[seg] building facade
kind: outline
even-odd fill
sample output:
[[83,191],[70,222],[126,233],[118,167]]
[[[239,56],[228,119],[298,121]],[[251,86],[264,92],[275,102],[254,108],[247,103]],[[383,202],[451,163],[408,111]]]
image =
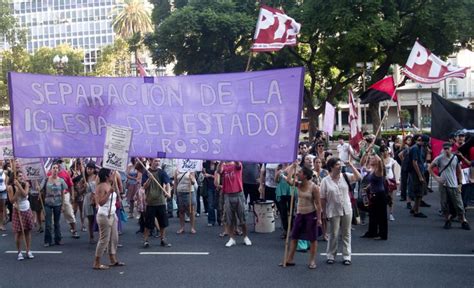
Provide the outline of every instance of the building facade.
[[91,72],[97,61],[98,53],[102,47],[113,43],[115,36],[112,26],[114,8],[118,5],[119,0],[10,0],[12,11],[20,26],[28,30],[27,51],[34,54],[42,46],[55,47],[64,43],[68,43],[74,48],[78,48],[84,50],[84,66],[85,72]]

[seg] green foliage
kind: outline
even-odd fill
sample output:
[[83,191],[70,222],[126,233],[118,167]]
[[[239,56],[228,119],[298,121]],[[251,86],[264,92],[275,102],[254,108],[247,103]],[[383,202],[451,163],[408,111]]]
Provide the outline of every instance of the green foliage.
[[10,7],[9,1],[1,0],[0,3],[0,36],[5,36],[6,33],[15,27],[15,23],[16,23],[15,19],[12,14]]
[[108,45],[102,48],[100,57],[98,60],[96,67],[95,76],[113,76],[122,77],[130,75],[130,60],[129,47],[127,42],[120,38],[117,38],[112,45]]
[[33,73],[46,74],[57,74],[58,72],[54,65],[53,61],[54,55],[64,56],[68,56],[68,63],[63,72],[64,75],[71,75],[75,76],[84,74],[84,67],[82,63],[83,59],[83,52],[84,51],[72,48],[69,44],[63,44],[54,48],[46,47],[42,47],[37,50],[35,54],[31,56],[31,71],[29,71]]
[[402,119],[402,123],[411,123],[411,116],[410,112],[406,109],[401,109],[400,112],[400,118]]
[[150,17],[150,12],[144,0],[124,0],[121,4],[116,7],[114,12],[116,15],[113,20],[112,25],[116,33],[124,39],[128,39],[137,33],[141,33],[145,34],[153,31],[153,28]]

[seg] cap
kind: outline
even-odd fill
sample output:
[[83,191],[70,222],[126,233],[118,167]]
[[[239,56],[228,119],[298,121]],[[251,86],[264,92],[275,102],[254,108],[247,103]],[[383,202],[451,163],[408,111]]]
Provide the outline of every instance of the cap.
[[95,162],[91,160],[92,161],[90,161],[86,164],[86,168],[91,168],[95,169],[96,167],[96,166]]
[[452,144],[449,142],[444,142],[443,144],[443,148],[448,148],[452,147]]

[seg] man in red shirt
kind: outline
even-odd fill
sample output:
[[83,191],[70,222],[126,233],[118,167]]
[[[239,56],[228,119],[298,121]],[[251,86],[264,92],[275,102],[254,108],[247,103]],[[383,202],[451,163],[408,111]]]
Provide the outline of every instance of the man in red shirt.
[[[79,234],[76,229],[76,221],[72,206],[72,199],[74,199],[74,189],[73,182],[68,172],[65,168],[64,163],[62,159],[58,158],[53,161],[53,164],[58,164],[59,170],[58,176],[64,180],[68,187],[68,188],[65,192],[63,199],[63,212],[65,219],[69,224],[71,233],[73,238],[78,239],[80,238]],[[48,176],[50,176],[51,172],[48,172]]]
[[225,247],[231,247],[237,244],[234,238],[235,227],[240,226],[242,230],[244,238],[244,244],[248,246],[252,246],[252,243],[248,237],[245,213],[245,197],[243,191],[242,170],[242,166],[241,162],[227,161],[221,163],[218,169],[222,184],[222,189],[224,196],[224,205],[225,221],[227,225],[230,238]]

